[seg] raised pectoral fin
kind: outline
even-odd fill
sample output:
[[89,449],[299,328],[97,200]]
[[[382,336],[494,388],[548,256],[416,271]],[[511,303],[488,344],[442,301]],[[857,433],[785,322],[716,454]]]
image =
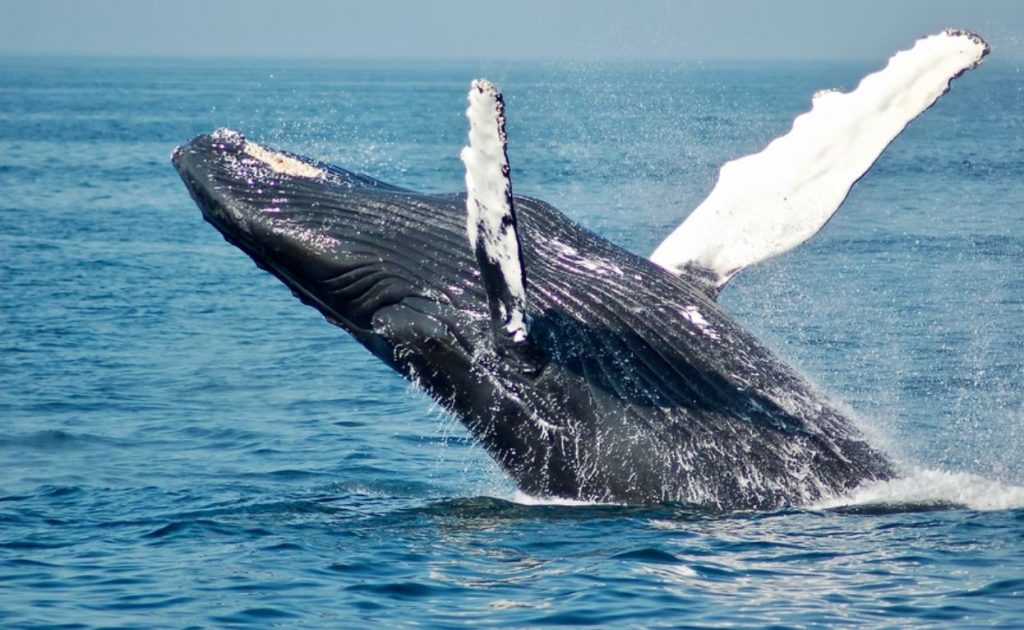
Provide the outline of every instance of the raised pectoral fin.
[[469,106],[466,112],[470,124],[469,143],[460,154],[466,167],[467,207],[467,231],[469,242],[478,263],[488,299],[491,316],[496,328],[513,343],[525,343],[528,333],[528,321],[526,313],[526,280],[517,228],[506,149],[507,145],[503,99],[499,91],[486,80],[473,81],[468,97]]
[[918,40],[913,48],[895,54],[884,69],[865,77],[851,93],[824,91],[814,96],[812,110],[796,118],[790,132],[772,141],[762,152],[725,163],[712,193],[653,253],[650,260],[676,274],[711,279],[713,295],[741,269],[792,249],[815,235],[840,207],[853,185],[862,177],[892,140],[913,120],[949,89],[952,80],[978,65],[990,49],[979,36],[963,31],[949,30]]

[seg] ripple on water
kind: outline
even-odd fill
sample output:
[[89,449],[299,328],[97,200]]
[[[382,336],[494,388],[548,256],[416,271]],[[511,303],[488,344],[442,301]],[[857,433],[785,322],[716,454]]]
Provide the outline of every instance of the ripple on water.
[[1020,306],[1024,301],[1024,201],[1021,73],[991,63],[964,79],[901,138],[851,194],[844,210],[808,245],[739,276],[721,296],[728,312],[879,426],[920,471],[816,506],[765,513],[726,513],[673,504],[639,507],[544,501],[522,496],[464,430],[342,332],[331,327],[207,227],[166,159],[173,145],[229,123],[259,139],[429,191],[460,188],[465,81],[481,71],[505,78],[520,192],[550,199],[581,223],[638,252],[648,252],[713,185],[720,164],[784,131],[818,88],[854,82],[867,68],[857,64],[654,65],[328,62],[61,60],[5,60],[0,105],[0,627],[455,627],[571,625],[606,627],[1014,627],[1020,623],[1024,558],[1024,398]]

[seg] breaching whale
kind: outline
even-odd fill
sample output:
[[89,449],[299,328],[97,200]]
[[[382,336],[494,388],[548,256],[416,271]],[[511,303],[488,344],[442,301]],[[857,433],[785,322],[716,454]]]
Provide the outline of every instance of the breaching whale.
[[463,150],[467,189],[465,194],[423,194],[300,156],[268,148],[227,129],[196,137],[175,150],[171,159],[205,218],[229,241],[395,370],[424,389],[467,428],[524,492],[534,496],[623,503],[677,501],[724,509],[762,509],[805,503],[898,475],[897,466],[819,391],[723,312],[715,300],[722,287],[742,268],[797,246],[822,228],[852,187],[901,129],[947,90],[952,79],[978,64],[989,49],[977,35],[951,30],[918,41],[850,93],[822,93],[789,133],[758,154],[725,165],[712,195],[646,260],[577,225],[542,200],[512,194],[502,95],[487,81],[474,81],[469,92],[469,144]]

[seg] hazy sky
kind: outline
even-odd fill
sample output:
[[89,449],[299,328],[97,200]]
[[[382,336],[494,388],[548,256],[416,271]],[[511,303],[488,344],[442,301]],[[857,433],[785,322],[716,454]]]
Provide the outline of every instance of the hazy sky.
[[508,0],[501,2],[441,0],[0,0],[0,54],[71,54],[151,56],[216,56],[471,59],[789,59],[884,58],[921,36],[951,26],[975,30],[987,38],[999,58],[1024,60],[1024,0],[589,0]]

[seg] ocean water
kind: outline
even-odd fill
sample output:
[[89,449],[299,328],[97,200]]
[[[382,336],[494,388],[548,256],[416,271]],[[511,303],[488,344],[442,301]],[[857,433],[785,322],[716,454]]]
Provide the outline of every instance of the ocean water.
[[841,64],[558,64],[0,59],[0,627],[68,627],[451,627],[581,625],[646,627],[1024,626],[1024,73],[995,53],[896,140],[825,230],[806,246],[740,275],[720,298],[728,311],[828,391],[907,468],[908,478],[817,505],[766,513],[719,513],[683,506],[545,505],[520,494],[458,424],[228,244],[202,220],[168,161],[172,148],[193,135],[228,125],[264,142],[428,192],[461,189],[464,94],[470,79],[486,74],[507,93],[511,160],[517,192],[547,199],[584,225],[645,255],[707,194],[723,161],[754,151],[785,130],[818,88],[848,88],[882,61]]

